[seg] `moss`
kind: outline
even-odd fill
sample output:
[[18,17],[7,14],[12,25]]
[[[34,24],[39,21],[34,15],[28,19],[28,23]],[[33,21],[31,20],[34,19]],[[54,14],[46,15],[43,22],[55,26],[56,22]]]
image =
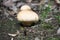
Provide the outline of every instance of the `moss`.
[[50,37],[45,40],[60,40],[60,38]]

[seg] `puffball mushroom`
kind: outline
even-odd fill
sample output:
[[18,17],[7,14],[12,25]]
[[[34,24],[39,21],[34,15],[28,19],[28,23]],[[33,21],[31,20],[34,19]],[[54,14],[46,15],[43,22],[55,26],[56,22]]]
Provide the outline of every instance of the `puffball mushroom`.
[[38,14],[31,10],[30,6],[26,5],[23,5],[20,10],[22,10],[17,14],[17,18],[21,23],[22,21],[23,26],[24,25],[30,26],[32,23],[36,23],[39,19],[39,18]]

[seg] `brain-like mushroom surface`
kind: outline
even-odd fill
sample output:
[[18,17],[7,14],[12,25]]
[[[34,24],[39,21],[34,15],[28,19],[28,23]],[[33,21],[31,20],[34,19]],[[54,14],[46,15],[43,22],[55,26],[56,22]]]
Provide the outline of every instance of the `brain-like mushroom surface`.
[[26,5],[23,5],[20,10],[21,10],[17,15],[17,19],[22,22],[23,25],[31,25],[34,21],[36,23],[39,19],[39,18],[38,14],[31,10],[30,6]]

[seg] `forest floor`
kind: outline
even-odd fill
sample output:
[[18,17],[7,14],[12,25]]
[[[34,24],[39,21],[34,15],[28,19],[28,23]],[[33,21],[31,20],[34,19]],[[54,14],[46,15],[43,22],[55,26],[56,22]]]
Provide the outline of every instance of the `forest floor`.
[[[16,3],[12,3],[12,4],[11,3],[7,2],[10,4],[4,4],[7,3],[5,1],[0,3],[0,7],[1,5],[0,10],[0,40],[12,40],[12,38],[15,40],[60,40],[60,35],[57,33],[60,26],[60,5],[59,7],[60,4],[58,4],[53,0],[48,0],[50,1],[46,1],[46,3],[42,3],[41,1],[41,4],[37,3],[28,3],[24,2],[26,3],[18,1]],[[35,11],[37,13],[38,13],[40,19],[39,22],[38,22],[32,26],[30,27],[25,27],[21,26],[20,22],[16,19],[16,16],[19,11],[19,8],[23,5],[26,4],[30,5],[34,12]],[[11,35],[10,37],[10,34],[15,35],[16,33],[16,36],[12,37]],[[13,6],[11,5],[14,4],[17,4],[12,7],[9,6]],[[2,6],[2,4],[3,4],[3,5]]]

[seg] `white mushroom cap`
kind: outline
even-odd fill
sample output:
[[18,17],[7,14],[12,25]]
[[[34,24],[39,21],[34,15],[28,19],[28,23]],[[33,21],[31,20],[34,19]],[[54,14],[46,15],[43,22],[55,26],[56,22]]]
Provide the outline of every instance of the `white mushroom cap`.
[[34,12],[32,11],[22,11],[18,13],[17,17],[19,21],[38,21],[39,19],[38,15]]
[[25,5],[23,6],[22,6],[20,10],[30,10],[31,9],[30,6],[26,5]]
[[24,25],[24,23],[31,24],[32,22],[36,22],[40,19],[39,18],[38,14],[37,14],[31,10],[31,8],[27,5],[25,5],[21,7],[21,11],[17,14],[17,19],[22,22],[23,22]]

